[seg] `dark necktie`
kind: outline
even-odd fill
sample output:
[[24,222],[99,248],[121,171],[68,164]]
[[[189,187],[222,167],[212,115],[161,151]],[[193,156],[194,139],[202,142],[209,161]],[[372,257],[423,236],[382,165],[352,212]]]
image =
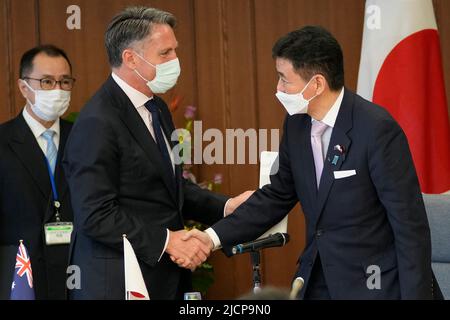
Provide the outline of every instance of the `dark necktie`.
[[156,104],[153,99],[151,99],[145,103],[145,106],[152,115],[152,121],[156,142],[161,153],[163,160],[165,166],[173,182],[175,183],[175,178],[171,160],[163,134],[161,127],[161,123],[159,107]]

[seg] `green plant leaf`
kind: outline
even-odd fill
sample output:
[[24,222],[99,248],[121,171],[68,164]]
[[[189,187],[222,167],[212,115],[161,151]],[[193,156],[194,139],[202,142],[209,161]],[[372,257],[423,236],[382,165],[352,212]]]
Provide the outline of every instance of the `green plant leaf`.
[[79,112],[73,112],[69,114],[65,119],[66,120],[73,123],[75,122],[79,114]]
[[208,266],[203,266],[203,264],[192,273],[192,282],[194,291],[196,291],[201,292],[203,297],[207,292],[208,290],[214,282],[214,275],[212,266],[210,264],[204,263]]

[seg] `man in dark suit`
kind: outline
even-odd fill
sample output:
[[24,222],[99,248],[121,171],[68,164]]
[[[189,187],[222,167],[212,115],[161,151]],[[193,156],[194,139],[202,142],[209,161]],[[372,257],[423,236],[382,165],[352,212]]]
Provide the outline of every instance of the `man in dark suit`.
[[299,295],[302,299],[431,299],[433,295],[430,232],[418,181],[405,134],[393,118],[385,110],[344,88],[343,58],[341,49],[335,38],[323,28],[308,26],[283,36],[274,46],[273,53],[279,78],[276,95],[288,112],[284,125],[284,133],[280,147],[278,172],[271,176],[271,184],[257,191],[232,215],[214,225],[204,233],[193,232],[185,238],[210,238],[211,247],[227,246],[253,240],[286,215],[296,203],[300,201],[306,220],[306,246],[299,259],[299,266],[295,276],[305,279],[305,285]]
[[190,271],[179,267],[172,260],[183,259],[182,267],[191,269],[205,260],[209,253],[209,247],[196,239],[180,240],[185,233],[183,219],[193,219],[210,225],[232,212],[237,205],[248,197],[244,195],[229,200],[225,206],[227,198],[202,189],[182,178],[180,165],[173,153],[172,133],[175,129],[167,105],[156,94],[165,92],[174,86],[180,72],[176,49],[178,45],[173,30],[175,19],[173,15],[156,9],[132,6],[119,14],[111,21],[104,38],[113,73],[82,110],[68,140],[64,162],[72,197],[75,225],[71,255],[71,263],[81,268],[81,288],[70,291],[71,299],[123,299],[125,295],[123,248],[122,235],[126,234],[137,256],[146,286],[151,299],[169,299],[182,298],[184,292],[190,289]]
[[[1,125],[0,130],[0,270],[1,299],[9,299],[19,241],[23,240],[30,256],[35,294],[36,299],[65,299],[66,274],[69,246],[67,241],[57,244],[45,235],[44,227],[56,223],[58,218],[61,222],[70,223],[73,219],[69,193],[61,160],[67,138],[72,125],[59,117],[69,108],[70,95],[74,82],[70,62],[63,50],[49,45],[34,48],[26,52],[21,59],[18,86],[27,103],[22,112],[15,118]],[[60,206],[56,212],[47,161],[54,176]],[[66,239],[70,240],[70,235],[66,235]]]

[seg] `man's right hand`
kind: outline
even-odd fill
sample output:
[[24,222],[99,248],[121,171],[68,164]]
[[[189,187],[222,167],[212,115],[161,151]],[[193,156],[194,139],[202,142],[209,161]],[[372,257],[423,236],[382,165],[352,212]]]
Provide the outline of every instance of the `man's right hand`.
[[188,232],[182,237],[182,240],[187,241],[191,239],[197,239],[207,246],[210,252],[214,249],[214,244],[212,240],[208,234],[197,229],[193,229]]
[[181,267],[191,269],[192,271],[206,260],[210,254],[211,250],[210,245],[206,244],[195,237],[185,237],[189,233],[185,230],[181,230],[179,231],[169,231],[169,242],[165,252],[169,254],[172,260],[177,263]]
[[[200,231],[196,229],[193,229],[188,232],[184,233],[184,234],[181,239],[183,241],[189,242],[193,240],[199,241],[201,243],[205,246],[206,246],[208,252],[208,256],[212,251],[214,247],[214,244],[212,240],[209,235],[205,232]],[[171,256],[172,261],[183,267],[186,263],[185,262],[182,258],[176,258]],[[198,264],[193,266],[191,265],[187,267],[193,271],[200,265]]]

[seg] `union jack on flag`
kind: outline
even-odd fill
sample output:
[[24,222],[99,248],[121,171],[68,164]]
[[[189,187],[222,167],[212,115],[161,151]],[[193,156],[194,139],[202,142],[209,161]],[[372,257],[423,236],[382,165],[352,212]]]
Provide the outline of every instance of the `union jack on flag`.
[[21,240],[19,245],[18,252],[16,256],[16,261],[13,279],[10,298],[12,300],[35,300],[35,295],[33,285],[33,280],[31,264],[31,260],[25,247],[22,240]]

